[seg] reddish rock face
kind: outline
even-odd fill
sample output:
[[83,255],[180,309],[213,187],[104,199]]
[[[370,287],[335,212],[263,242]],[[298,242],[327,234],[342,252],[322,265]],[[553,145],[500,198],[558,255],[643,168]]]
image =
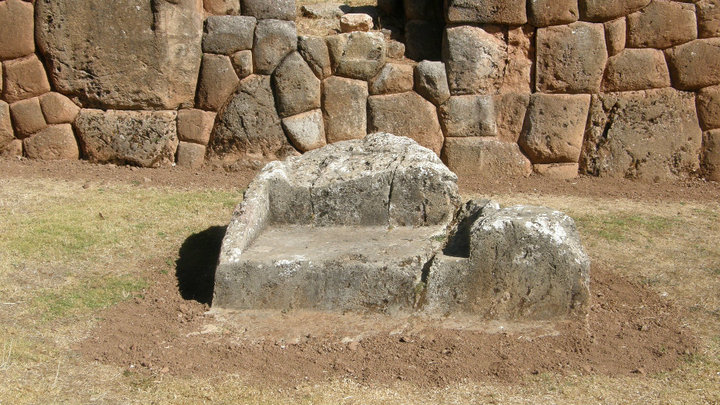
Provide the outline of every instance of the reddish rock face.
[[522,153],[517,144],[502,142],[492,138],[480,137],[471,137],[469,138],[447,138],[445,144],[442,155],[443,161],[452,171],[460,176],[479,176],[498,179],[529,176],[532,172],[532,164]]
[[500,24],[517,25],[522,25],[527,22],[526,5],[526,0],[447,0],[447,18],[449,22],[454,23]]
[[50,86],[43,64],[35,54],[26,57],[3,62],[3,87],[2,98],[9,103],[41,95],[50,91]]
[[582,20],[603,22],[614,19],[618,17],[625,16],[650,4],[652,0],[579,0],[579,7]]
[[333,76],[323,81],[323,114],[325,121],[326,133],[328,144],[344,140],[357,139],[363,138],[367,133],[367,110],[368,82],[337,77]]
[[26,1],[16,0],[7,0],[0,3],[0,60],[14,59],[32,54],[35,50],[34,27],[34,19],[33,4]]
[[230,57],[224,55],[204,54],[199,78],[196,101],[198,107],[205,110],[216,111],[222,107],[233,92],[240,81],[235,71],[231,62]]
[[671,76],[675,87],[686,90],[695,90],[703,87],[720,84],[720,69],[716,69],[720,64],[720,38],[696,40],[670,49],[667,52]]
[[33,98],[16,102],[10,105],[10,111],[15,132],[17,137],[23,139],[47,127],[47,124],[43,115],[39,100],[36,96]]
[[47,160],[77,160],[79,157],[79,150],[71,124],[62,124],[60,125],[52,125],[32,136],[23,140],[23,144],[24,150],[27,156],[32,159]]
[[543,27],[553,25],[567,24],[572,23],[578,20],[579,16],[578,4],[577,0],[537,0],[528,2],[529,23],[537,27]]
[[665,57],[662,51],[653,49],[625,49],[625,50],[609,58],[605,72],[602,89],[607,92],[642,90],[648,89],[670,87],[671,85],[670,77]]
[[662,49],[687,42],[697,38],[697,23],[694,5],[662,0],[654,0],[651,4],[627,17],[627,47],[632,48],[653,48]]

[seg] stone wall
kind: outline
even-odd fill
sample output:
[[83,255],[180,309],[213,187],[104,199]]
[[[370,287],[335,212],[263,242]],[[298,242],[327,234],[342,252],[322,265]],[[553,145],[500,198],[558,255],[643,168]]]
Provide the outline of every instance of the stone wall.
[[38,159],[78,159],[155,167],[176,164],[195,168],[208,159],[230,165],[237,161],[281,158],[380,130],[410,137],[439,154],[455,173],[494,176],[540,174],[570,178],[578,173],[657,180],[699,176],[720,179],[720,0],[671,1],[667,0],[445,0],[380,0],[377,7],[394,21],[401,21],[405,56],[390,30],[343,33],[326,37],[298,36],[295,23],[296,9],[294,0],[124,0],[88,3],[84,0],[0,0],[0,153]]

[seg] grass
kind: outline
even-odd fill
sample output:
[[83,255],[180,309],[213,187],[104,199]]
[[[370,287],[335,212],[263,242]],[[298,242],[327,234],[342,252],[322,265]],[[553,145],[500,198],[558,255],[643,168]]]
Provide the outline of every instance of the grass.
[[300,385],[292,389],[246,386],[239,376],[219,374],[213,378],[152,376],[79,358],[72,347],[89,335],[103,309],[140,294],[158,273],[173,272],[180,246],[187,237],[215,225],[226,225],[242,191],[187,191],[116,184],[83,188],[82,183],[41,180],[0,179],[0,312],[0,404],[69,403],[274,403],[366,403],[370,404],[433,403],[595,403],[618,404],[632,403],[703,404],[720,403],[720,293],[720,225],[720,203],[689,203],[640,202],[526,194],[497,196],[504,205],[519,203],[545,205],[567,212],[574,217],[591,258],[645,285],[690,311],[684,321],[701,338],[701,350],[689,357],[679,370],[667,373],[626,377],[541,374],[517,383],[458,384],[443,388],[420,387],[400,382],[390,387],[362,385],[346,380]]

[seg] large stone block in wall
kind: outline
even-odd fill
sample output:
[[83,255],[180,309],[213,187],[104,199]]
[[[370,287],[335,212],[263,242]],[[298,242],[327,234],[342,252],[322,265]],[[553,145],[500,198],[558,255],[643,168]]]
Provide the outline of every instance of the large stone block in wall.
[[720,86],[712,86],[700,90],[697,94],[696,102],[698,115],[701,125],[705,130],[716,129],[720,129]]
[[447,20],[451,23],[499,24],[508,25],[524,25],[527,21],[526,4],[526,0],[447,0]]
[[50,91],[50,85],[48,81],[44,66],[34,53],[32,55],[18,59],[3,62],[3,79],[2,98],[6,101],[11,103],[17,101],[41,95]]
[[256,20],[254,17],[240,16],[229,16],[212,16],[208,17],[205,23],[204,33],[202,43],[203,52],[230,55],[238,51],[252,49],[256,24]]
[[230,57],[224,55],[208,54],[204,54],[202,58],[202,63],[200,72],[196,99],[197,107],[207,110],[216,111],[222,107],[232,93],[239,82],[239,79],[232,64]]
[[703,38],[720,37],[720,0],[699,0],[695,2],[697,14],[699,37]]
[[0,3],[0,60],[14,59],[32,54],[35,50],[34,31],[34,19],[33,5],[27,1],[15,0],[7,0]]
[[531,96],[522,133],[519,139],[519,145],[533,163],[577,163],[580,157],[590,102],[591,96],[586,94],[574,95],[562,95],[536,93]]
[[675,87],[686,90],[694,90],[713,85],[720,84],[720,51],[720,38],[705,39],[697,40],[670,49],[666,51],[672,79]]
[[720,182],[720,130],[712,130],[706,132],[704,136],[703,165],[704,176],[709,180]]
[[434,62],[425,60],[416,65],[414,72],[414,90],[428,100],[437,105],[441,105],[450,97],[445,64],[441,62]]
[[652,0],[579,0],[579,7],[582,20],[595,21],[606,21],[614,19],[618,17],[625,16],[633,12],[641,9],[651,3]]
[[176,124],[177,113],[173,111],[130,111],[82,109],[76,118],[75,125],[83,154],[90,162],[101,163],[127,164],[145,167],[160,167],[172,165],[175,161],[175,154],[178,143]]
[[695,9],[695,5],[665,0],[654,0],[646,7],[632,14],[627,17],[627,47],[632,48],[652,48],[663,49],[690,41],[697,38],[697,25]]
[[298,50],[318,78],[322,80],[326,78],[332,74],[332,69],[329,52],[326,41],[323,37],[313,36],[300,36],[298,39]]
[[333,69],[337,75],[360,80],[369,80],[377,74],[384,65],[386,60],[386,46],[384,36],[378,32],[355,32],[327,37],[327,42]]
[[78,97],[85,106],[114,109],[173,109],[193,102],[201,58],[202,21],[203,15],[198,0],[128,0],[92,2],[92,7],[84,0],[37,0],[36,4],[36,40],[49,66],[50,76],[56,90],[64,94]]
[[255,73],[260,74],[268,75],[272,73],[280,62],[291,52],[297,50],[297,32],[295,22],[270,19],[258,21],[256,29],[253,50],[253,58]]
[[578,0],[535,0],[528,2],[528,15],[530,24],[536,27],[541,27],[573,23],[579,19]]
[[325,119],[327,142],[332,143],[340,141],[364,138],[367,133],[367,101],[369,93],[368,82],[332,76],[323,81],[322,95],[323,115]]
[[507,44],[501,39],[487,32],[481,28],[469,26],[447,28],[444,38],[443,59],[446,64],[449,85],[451,93],[456,95],[467,94],[479,94],[496,93],[502,84],[505,69],[507,61]]
[[0,100],[0,154],[14,139],[14,133],[11,122],[11,118],[9,105],[3,101]]
[[432,150],[439,155],[442,149],[444,137],[438,119],[435,106],[416,93],[412,92],[406,93],[368,97],[368,132],[386,132],[413,139],[421,145]]
[[543,28],[537,30],[537,51],[536,83],[537,91],[551,93],[595,93],[599,91],[608,55],[605,42],[604,29],[603,25],[581,22],[577,22],[569,25]]
[[281,118],[287,117],[319,108],[321,104],[321,82],[315,75],[309,66],[298,52],[292,52],[282,61],[275,71],[272,77],[272,81],[277,99],[278,112]]
[[445,163],[452,171],[460,176],[479,176],[490,179],[498,179],[529,176],[532,172],[532,164],[521,152],[519,146],[515,143],[502,142],[493,138],[479,137],[470,137],[466,138],[448,138],[445,143],[442,154],[442,158]]
[[623,178],[638,178],[648,180],[664,180],[690,177],[699,170],[699,156],[702,140],[702,133],[697,119],[694,94],[668,88],[664,89],[594,95],[591,104],[588,127],[581,164],[581,170],[593,175]]
[[275,158],[281,158],[291,154],[294,150],[288,141],[282,128],[280,118],[277,113],[269,76],[251,75],[240,82],[235,92],[225,106],[218,114],[209,145],[210,154],[228,161],[248,155]]
[[671,83],[670,76],[665,57],[663,51],[652,49],[626,49],[616,55],[609,58],[605,72],[602,87],[604,92],[628,91],[670,87]]
[[255,17],[258,19],[264,19],[295,20],[296,10],[295,0],[241,0],[243,14]]
[[79,150],[71,124],[61,124],[59,125],[52,125],[32,136],[23,140],[23,148],[28,158],[42,160],[77,160],[79,157]]
[[494,97],[490,95],[461,95],[450,97],[439,109],[439,114],[442,127],[446,137],[463,137],[494,136],[498,133],[495,118],[494,101]]

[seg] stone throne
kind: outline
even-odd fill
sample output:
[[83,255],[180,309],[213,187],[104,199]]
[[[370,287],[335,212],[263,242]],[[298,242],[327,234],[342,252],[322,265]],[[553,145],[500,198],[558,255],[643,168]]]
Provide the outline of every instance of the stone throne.
[[[235,211],[224,238],[216,274],[213,309],[303,309],[393,313],[420,310],[442,314],[457,311],[473,312],[485,317],[516,318],[546,318],[566,315],[581,307],[587,298],[589,261],[580,244],[572,220],[560,213],[519,210],[521,221],[531,221],[541,214],[544,228],[524,240],[524,265],[507,266],[512,275],[502,275],[493,265],[500,263],[514,248],[502,246],[502,225],[496,225],[490,233],[477,224],[502,211],[494,202],[471,202],[462,207],[456,183],[457,177],[444,166],[435,153],[406,138],[378,132],[360,140],[340,142],[287,160],[268,164],[247,189],[244,200]],[[503,254],[485,263],[486,248],[477,234],[495,235],[485,239]],[[506,311],[501,309],[520,302],[519,311]]]

